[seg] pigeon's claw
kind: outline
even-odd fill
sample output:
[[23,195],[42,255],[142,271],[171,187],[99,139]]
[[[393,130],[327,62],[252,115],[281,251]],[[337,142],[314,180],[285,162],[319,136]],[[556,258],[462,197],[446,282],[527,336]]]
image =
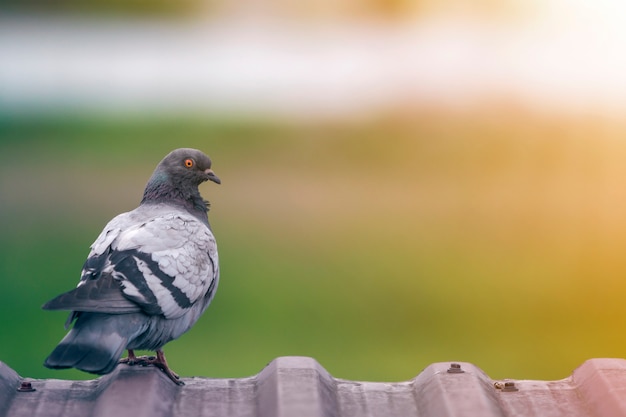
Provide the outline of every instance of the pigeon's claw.
[[133,349],[129,349],[127,358],[123,358],[118,361],[119,364],[125,364],[129,366],[133,366],[133,365],[137,364],[137,358],[134,353]]
[[150,361],[152,365],[156,366],[164,372],[172,381],[178,385],[185,385],[184,383],[176,373],[170,369],[168,365],[163,351],[159,349],[156,352],[157,356]]
[[157,350],[156,352],[157,356],[135,356],[133,350],[128,350],[128,357],[120,360],[119,363],[131,366],[137,365],[140,366],[154,366],[162,370],[172,381],[178,385],[185,385],[184,383],[176,373],[169,368],[164,354],[162,350]]

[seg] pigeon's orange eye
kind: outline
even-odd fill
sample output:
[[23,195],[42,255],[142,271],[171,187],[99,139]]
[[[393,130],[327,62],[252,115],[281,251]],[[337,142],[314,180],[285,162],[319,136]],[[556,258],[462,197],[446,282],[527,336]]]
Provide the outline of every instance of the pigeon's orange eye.
[[194,161],[192,159],[188,158],[189,159],[185,159],[184,164],[187,168],[189,168],[193,167],[194,163]]

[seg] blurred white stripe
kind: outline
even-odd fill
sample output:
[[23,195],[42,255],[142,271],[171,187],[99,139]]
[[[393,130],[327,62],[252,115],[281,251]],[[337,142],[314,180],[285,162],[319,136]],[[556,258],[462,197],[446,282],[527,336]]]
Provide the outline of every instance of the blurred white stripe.
[[450,17],[400,25],[331,25],[309,26],[283,22],[226,21],[185,25],[165,22],[14,18],[0,18],[0,111],[18,111],[61,109],[79,109],[131,111],[174,111],[203,110],[231,113],[277,114],[284,116],[343,116],[411,105],[432,104],[463,107],[494,99],[511,98],[541,108],[623,110],[626,106],[626,43],[624,37],[598,30],[597,26],[580,26],[564,24],[547,15],[507,24]]

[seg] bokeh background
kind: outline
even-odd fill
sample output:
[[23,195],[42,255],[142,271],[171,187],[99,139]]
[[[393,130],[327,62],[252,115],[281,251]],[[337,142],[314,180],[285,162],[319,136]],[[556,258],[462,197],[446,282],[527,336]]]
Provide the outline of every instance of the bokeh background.
[[210,155],[223,185],[204,184],[200,190],[212,203],[210,219],[219,244],[222,278],[216,299],[196,327],[164,349],[173,368],[183,376],[238,377],[253,375],[277,355],[312,355],[334,376],[351,379],[389,381],[409,380],[434,361],[473,361],[493,378],[561,379],[589,357],[623,357],[625,347],[626,203],[626,50],[625,7],[609,0],[478,0],[226,1],[44,1],[3,1],[0,7],[0,320],[0,359],[23,376],[38,378],[90,378],[79,371],[50,371],[41,362],[64,334],[65,313],[41,311],[42,303],[75,285],[89,246],[109,219],[136,206],[152,169],[165,154],[176,147],[198,147]]

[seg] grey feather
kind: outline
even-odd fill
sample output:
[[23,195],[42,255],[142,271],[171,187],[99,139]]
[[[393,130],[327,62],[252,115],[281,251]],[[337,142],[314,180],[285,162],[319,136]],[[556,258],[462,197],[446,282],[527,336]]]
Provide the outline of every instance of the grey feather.
[[95,280],[85,281],[84,285],[79,286],[75,289],[60,295],[44,304],[43,309],[50,310],[66,310],[90,312],[98,312],[114,314],[121,314],[141,311],[140,306],[125,297],[120,290],[120,283],[109,274]]
[[94,313],[80,313],[74,326],[48,357],[43,365],[55,369],[62,369],[72,367],[88,372],[98,374],[105,374],[111,372],[115,367],[129,340],[139,332],[144,331],[146,327],[145,320],[138,314],[127,315],[123,316]]
[[173,151],[160,162],[147,184],[141,204],[134,210],[118,215],[109,222],[92,245],[77,287],[51,300],[43,306],[44,310],[71,310],[68,324],[75,320],[74,326],[46,360],[45,366],[52,368],[74,367],[86,371],[100,374],[111,372],[125,349],[160,350],[166,343],[177,338],[192,327],[213,299],[219,279],[219,267],[216,241],[207,221],[208,204],[199,194],[198,185],[204,181],[220,182],[211,169],[211,160],[200,151],[185,148]]

